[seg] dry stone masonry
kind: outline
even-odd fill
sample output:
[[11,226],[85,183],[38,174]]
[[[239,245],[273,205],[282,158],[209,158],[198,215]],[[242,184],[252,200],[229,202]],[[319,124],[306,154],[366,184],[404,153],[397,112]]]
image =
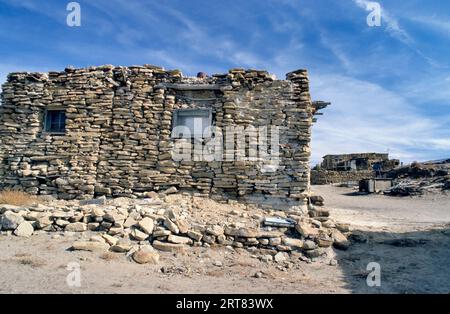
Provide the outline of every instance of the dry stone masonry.
[[[307,71],[301,70],[288,73],[285,80],[277,80],[266,71],[233,69],[226,73],[203,78],[184,77],[179,70],[168,71],[152,65],[121,67],[106,65],[81,69],[68,68],[61,72],[37,73],[11,73],[2,88],[2,104],[0,108],[0,188],[20,188],[33,195],[54,195],[61,199],[88,199],[101,196],[144,198],[149,192],[176,189],[182,191],[194,191],[200,196],[250,199],[258,196],[268,200],[288,200],[306,205],[309,187],[309,164],[311,127],[316,109],[311,101]],[[198,148],[207,146],[208,139],[186,138],[178,140],[192,149],[192,160],[174,160],[172,154],[176,140],[173,133],[174,121],[183,122],[183,112],[187,109],[197,109],[214,126],[223,130],[227,127],[253,127],[274,126],[279,128],[279,142],[276,147],[267,148],[278,151],[279,162],[275,171],[265,171],[272,166],[264,157],[242,159],[237,137],[230,140],[236,144],[230,159],[209,161],[198,157]],[[250,151],[253,147],[247,147],[244,151]],[[245,141],[256,134],[250,134]]]
[[219,203],[208,198],[191,196],[187,193],[177,194],[153,193],[151,198],[135,199],[121,197],[107,200],[104,196],[94,200],[82,201],[51,200],[29,206],[19,206],[0,204],[0,235],[26,237],[39,233],[47,234],[52,237],[67,237],[70,241],[72,250],[92,251],[100,254],[105,252],[124,253],[138,263],[158,263],[159,252],[184,253],[191,247],[226,247],[232,250],[245,249],[264,261],[281,263],[291,258],[298,258],[305,261],[333,257],[333,247],[339,249],[347,249],[351,243],[347,239],[349,232],[349,225],[336,223],[329,217],[329,212],[323,206],[323,199],[319,197],[310,199],[317,205],[310,204],[306,212],[271,210],[265,210],[253,204],[246,204],[230,200],[226,203]]

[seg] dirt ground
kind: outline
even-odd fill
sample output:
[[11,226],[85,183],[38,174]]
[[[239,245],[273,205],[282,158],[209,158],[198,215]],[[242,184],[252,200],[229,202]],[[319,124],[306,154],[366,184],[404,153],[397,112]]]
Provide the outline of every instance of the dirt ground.
[[[261,261],[246,250],[232,250],[225,248],[192,248],[185,254],[162,253],[159,265],[140,265],[128,260],[124,254],[104,254],[67,250],[79,235],[62,235],[58,237],[44,233],[25,239],[9,236],[0,236],[0,293],[200,293],[450,293],[450,196],[429,196],[418,198],[396,198],[378,195],[359,195],[351,189],[331,186],[313,186],[314,193],[324,196],[332,217],[337,221],[350,223],[355,235],[353,239],[354,243],[348,251],[334,251],[335,255],[319,262],[308,263],[297,260],[280,265]],[[369,262],[378,262],[381,267],[381,287],[368,287],[366,283],[367,272],[366,267]],[[67,265],[74,262],[80,265],[81,287],[72,287],[66,284],[66,277],[74,270],[68,270]],[[338,261],[337,267],[328,264],[333,258]]]

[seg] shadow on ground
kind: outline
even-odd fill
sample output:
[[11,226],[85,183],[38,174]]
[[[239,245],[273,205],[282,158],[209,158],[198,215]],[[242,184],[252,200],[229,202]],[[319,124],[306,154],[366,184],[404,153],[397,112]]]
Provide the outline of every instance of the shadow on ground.
[[[379,232],[355,231],[351,238],[353,245],[346,251],[337,251],[337,260],[344,274],[347,289],[354,293],[450,293],[450,225],[445,228],[433,230],[403,233]],[[369,287],[365,281],[370,272],[366,268],[371,261],[379,264],[381,268],[381,287]]]

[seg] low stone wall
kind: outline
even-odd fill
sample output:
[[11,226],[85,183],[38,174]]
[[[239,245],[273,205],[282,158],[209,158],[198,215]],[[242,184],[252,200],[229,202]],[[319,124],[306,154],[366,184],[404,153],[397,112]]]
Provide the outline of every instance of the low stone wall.
[[322,185],[338,183],[342,183],[352,181],[358,182],[363,179],[368,179],[376,177],[374,171],[338,171],[316,170],[311,170],[311,185]]
[[[192,246],[202,246],[206,247],[218,245],[245,248],[270,260],[283,261],[292,252],[300,252],[307,258],[317,258],[327,253],[326,248],[348,249],[349,243],[344,233],[349,231],[347,225],[334,223],[326,209],[311,207],[307,213],[291,213],[271,211],[265,211],[255,206],[238,203],[220,204],[212,200],[181,195],[155,196],[150,199],[133,200],[126,198],[118,198],[110,200],[103,198],[90,201],[54,201],[41,205],[26,206],[0,205],[0,234],[14,235],[22,237],[29,237],[36,233],[64,232],[67,236],[71,235],[77,238],[71,249],[78,250],[125,253],[132,254],[144,247],[161,251],[180,252]],[[283,217],[293,223],[290,227],[264,226],[265,217]]]

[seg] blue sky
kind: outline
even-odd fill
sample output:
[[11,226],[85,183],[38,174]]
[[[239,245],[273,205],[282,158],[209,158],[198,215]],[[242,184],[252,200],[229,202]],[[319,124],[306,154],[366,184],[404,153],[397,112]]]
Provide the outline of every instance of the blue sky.
[[450,2],[437,0],[379,1],[382,8],[382,23],[380,27],[369,27],[366,22],[366,0],[242,0],[238,1],[196,0],[141,1],[137,0],[103,0],[77,1],[81,6],[81,27],[67,27],[66,22],[68,0],[0,0],[0,82],[4,82],[8,72],[62,70],[68,65],[79,67],[106,64],[122,65],[147,64],[161,65],[169,69],[179,68],[187,75],[194,75],[199,71],[222,73],[233,67],[266,69],[281,79],[289,71],[301,68],[309,69],[313,99],[333,102],[313,129],[313,162],[317,162],[324,154],[372,151],[386,152],[405,161],[437,159],[450,156]]

